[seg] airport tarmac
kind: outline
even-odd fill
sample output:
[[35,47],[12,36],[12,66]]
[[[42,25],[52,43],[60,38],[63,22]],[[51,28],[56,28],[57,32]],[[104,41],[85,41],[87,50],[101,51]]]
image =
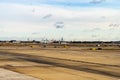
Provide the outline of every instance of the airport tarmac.
[[29,48],[23,49],[21,48],[17,49],[11,48],[13,49],[7,48],[9,49],[5,48],[4,49],[0,49],[0,67],[3,69],[8,70],[21,74],[39,79],[40,80],[119,80],[120,78],[120,56],[120,51],[118,50],[111,51],[109,50],[93,51],[89,50],[73,49],[52,49],[48,48],[44,49],[33,49]]
[[29,76],[19,73],[11,71],[6,69],[0,68],[0,80],[41,80],[30,76]]

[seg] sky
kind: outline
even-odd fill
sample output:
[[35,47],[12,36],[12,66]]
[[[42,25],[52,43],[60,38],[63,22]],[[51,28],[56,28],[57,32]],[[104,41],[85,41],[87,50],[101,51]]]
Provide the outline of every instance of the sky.
[[35,40],[39,40],[46,39],[46,38],[50,40],[59,40],[63,37],[64,40],[75,41],[120,41],[120,1],[118,0],[0,0],[0,40],[28,40],[26,39]]

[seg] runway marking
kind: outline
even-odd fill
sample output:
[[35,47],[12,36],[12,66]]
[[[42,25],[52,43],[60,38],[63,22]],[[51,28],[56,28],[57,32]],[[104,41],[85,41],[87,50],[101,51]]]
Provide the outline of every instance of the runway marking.
[[41,80],[30,76],[29,76],[15,72],[11,71],[6,69],[0,68],[0,80]]

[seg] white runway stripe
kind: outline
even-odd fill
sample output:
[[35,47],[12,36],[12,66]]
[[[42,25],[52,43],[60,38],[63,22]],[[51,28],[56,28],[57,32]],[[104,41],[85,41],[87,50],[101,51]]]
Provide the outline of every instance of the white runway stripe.
[[8,70],[0,68],[0,80],[41,80],[30,76],[29,76],[15,72]]

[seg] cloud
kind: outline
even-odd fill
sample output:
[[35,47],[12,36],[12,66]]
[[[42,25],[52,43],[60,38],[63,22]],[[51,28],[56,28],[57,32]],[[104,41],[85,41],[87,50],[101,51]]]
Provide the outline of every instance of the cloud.
[[[100,34],[106,37],[108,35],[103,35],[106,33],[103,33],[104,31],[109,29],[109,27],[108,25],[112,23],[120,23],[120,10],[118,9],[111,8],[93,7],[87,7],[89,6],[84,7],[74,8],[72,7],[68,8],[52,5],[47,4],[35,5],[31,5],[12,3],[0,3],[1,8],[0,9],[0,23],[1,21],[0,25],[3,25],[6,32],[3,33],[3,37],[8,35],[11,36],[17,36],[21,35],[24,37],[27,35],[29,35],[35,32],[42,33],[31,37],[40,37],[45,36],[43,35],[41,34],[45,34],[46,37],[50,37],[51,36],[54,38],[58,38],[58,34],[59,35],[62,37],[64,37],[67,39],[76,39],[74,38],[81,40],[81,39],[83,40],[88,39],[84,37],[87,37],[92,40],[92,39],[90,36],[93,34],[89,34],[89,31],[83,32],[84,29],[85,30],[90,30],[97,29],[93,31],[93,33],[99,31],[99,35]],[[55,27],[54,24],[59,21],[63,22],[65,25],[65,27],[58,31]],[[80,2],[83,3],[88,1],[82,1],[76,0],[76,2]],[[56,2],[65,2],[62,0],[60,1],[56,0]],[[76,37],[82,35],[87,35],[82,37]],[[47,16],[46,20],[42,18],[45,17]],[[118,31],[117,31],[113,34],[116,35]],[[10,34],[6,34],[7,31]],[[106,18],[101,18],[103,16]],[[74,35],[75,36],[70,36],[70,35]],[[52,18],[51,16],[50,14],[52,14]],[[25,36],[22,34],[26,34]],[[45,0],[46,2],[48,1],[46,0]],[[113,38],[114,37],[110,38],[113,39]],[[27,0],[23,0],[25,1]],[[34,8],[34,12],[33,10]],[[80,32],[81,30],[82,32]],[[109,32],[108,30],[107,32]],[[53,35],[54,34],[56,35]]]
[[107,0],[91,0],[90,3],[93,4],[99,4],[105,2]]
[[[62,6],[69,7],[77,7],[75,8],[80,7],[94,7],[92,6],[96,7],[96,6],[101,7],[111,7],[112,4],[112,8],[115,7],[119,7],[120,3],[119,4],[119,0],[105,0],[104,3],[97,5],[93,6],[95,5],[91,5],[91,3],[89,3],[93,0],[2,0],[0,2],[5,3],[15,3],[19,4],[32,5],[42,5],[42,4],[46,5],[44,4],[49,5],[59,6],[64,7]],[[94,2],[97,1],[96,2],[101,0],[95,0],[94,1]]]

